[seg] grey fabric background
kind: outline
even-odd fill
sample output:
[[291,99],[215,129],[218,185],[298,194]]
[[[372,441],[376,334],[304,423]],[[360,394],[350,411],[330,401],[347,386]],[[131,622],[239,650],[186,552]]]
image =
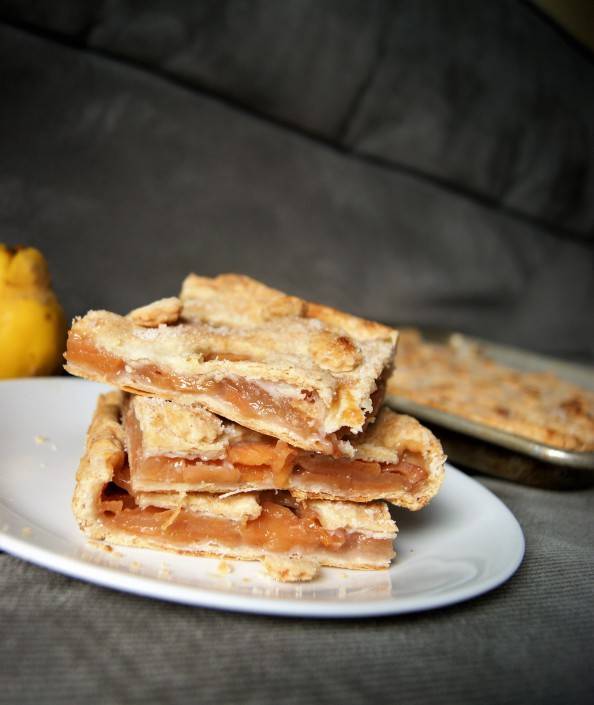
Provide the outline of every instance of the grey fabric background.
[[590,316],[594,292],[593,243],[540,226],[416,176],[356,158],[208,97],[120,63],[0,25],[0,61],[3,99],[0,114],[0,229],[4,241],[38,244],[49,256],[57,291],[70,317],[92,307],[123,311],[154,298],[177,293],[182,277],[192,269],[209,275],[225,271],[244,271],[284,290],[386,321],[456,328],[546,352],[594,360],[594,330]]
[[[122,311],[176,291],[186,272],[243,271],[288,291],[386,321],[449,327],[567,357],[594,360],[592,210],[593,62],[526,4],[510,0],[494,3],[409,1],[287,2],[0,2],[0,242],[37,244],[48,256],[58,294],[69,317],[93,307]],[[8,703],[376,703],[585,703],[593,700],[594,491],[555,493],[482,479],[517,515],[528,540],[525,563],[507,585],[475,601],[427,614],[359,621],[288,620],[229,614],[150,601],[80,583],[0,554],[0,703]]]
[[292,0],[283,3],[272,0],[165,0],[92,0],[82,3],[77,0],[0,0],[0,17],[51,31],[63,39],[142,65],[195,88],[206,89],[260,113],[325,139],[351,153],[366,156],[461,189],[510,211],[591,240],[594,234],[594,206],[590,196],[594,188],[594,122],[594,65],[541,17],[528,2],[506,0],[478,5],[474,0],[439,2],[435,0]]

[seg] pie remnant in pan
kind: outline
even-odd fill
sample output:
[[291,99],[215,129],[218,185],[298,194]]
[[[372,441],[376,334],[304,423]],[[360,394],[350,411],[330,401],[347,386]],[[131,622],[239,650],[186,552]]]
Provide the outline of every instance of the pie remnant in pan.
[[394,555],[393,544],[397,529],[384,502],[376,502],[364,505],[350,502],[331,502],[323,500],[297,500],[286,491],[253,492],[224,496],[201,493],[159,492],[135,493],[119,477],[126,474],[127,458],[121,421],[121,392],[110,392],[101,396],[87,436],[86,448],[78,469],[73,504],[74,513],[83,532],[90,538],[116,544],[173,551],[186,554],[223,556],[248,560],[266,560],[268,572],[283,580],[310,579],[315,573],[315,566],[324,565],[355,569],[379,569],[388,567]]
[[225,421],[199,407],[192,407],[154,398],[126,396],[122,414],[129,465],[129,483],[134,492],[176,491],[225,493],[250,490],[283,489],[300,498],[316,498],[363,502],[384,499],[412,510],[421,509],[437,492],[443,479],[445,458],[438,440],[415,419],[383,408],[365,432],[353,440],[354,456],[339,458],[301,450],[284,442]]
[[354,453],[348,437],[361,433],[378,410],[384,396],[384,381],[391,370],[398,334],[391,328],[284,294],[242,275],[222,275],[213,279],[190,275],[184,282],[180,299],[165,299],[122,316],[104,311],[92,311],[74,321],[68,337],[66,370],[76,375],[112,384],[125,390],[201,406],[241,425],[306,450],[345,455]]
[[523,372],[495,362],[476,344],[467,342],[462,336],[452,336],[448,344],[425,343],[417,330],[401,331],[396,369],[388,383],[388,394],[400,397],[548,445],[570,451],[594,451],[594,393],[567,382],[550,372]]

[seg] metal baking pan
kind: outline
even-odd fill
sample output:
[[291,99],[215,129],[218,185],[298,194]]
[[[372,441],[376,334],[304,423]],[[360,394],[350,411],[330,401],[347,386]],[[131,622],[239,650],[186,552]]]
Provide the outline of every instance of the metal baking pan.
[[[524,484],[553,489],[576,489],[594,485],[594,452],[569,451],[555,447],[397,396],[387,394],[385,403],[398,411],[409,414],[423,421],[441,441],[449,458],[454,464]],[[527,372],[548,371],[555,373],[560,378],[586,389],[594,390],[594,368],[568,362],[458,333],[419,329],[425,342],[447,344],[454,335],[469,343],[478,345],[483,353],[496,362],[514,369]]]

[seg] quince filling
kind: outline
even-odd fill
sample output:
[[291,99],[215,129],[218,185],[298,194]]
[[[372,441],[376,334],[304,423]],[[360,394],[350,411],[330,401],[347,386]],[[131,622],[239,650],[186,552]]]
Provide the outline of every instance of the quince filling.
[[327,494],[343,499],[359,496],[389,497],[398,493],[417,491],[427,479],[428,473],[422,455],[405,449],[396,463],[384,463],[340,458],[305,452],[270,437],[259,435],[258,440],[234,442],[228,447],[224,459],[205,460],[159,455],[143,456],[142,432],[131,406],[124,416],[132,483],[140,487],[145,483],[166,486],[170,484],[196,485],[207,483],[230,489],[243,485],[280,489],[291,488]]
[[313,440],[325,452],[335,452],[337,447],[336,434],[326,434],[321,430],[323,407],[317,394],[309,390],[301,390],[284,385],[285,390],[271,382],[258,382],[231,376],[219,380],[177,375],[152,363],[137,362],[130,364],[110,353],[97,347],[80,336],[71,335],[68,340],[67,355],[68,363],[99,375],[104,380],[135,392],[159,390],[189,393],[208,408],[214,406],[226,409],[226,414],[247,426],[263,420],[270,424],[282,427],[304,439]]
[[136,504],[134,497],[121,486],[121,477],[115,476],[114,481],[104,487],[98,504],[104,524],[131,534],[157,538],[173,548],[191,550],[193,544],[200,544],[203,550],[208,550],[207,543],[216,543],[219,548],[226,549],[248,548],[276,553],[325,551],[335,555],[355,554],[374,561],[390,561],[394,554],[392,540],[388,538],[376,538],[342,528],[329,530],[322,527],[315,513],[293,499],[285,492],[263,492],[259,494],[261,513],[256,519],[235,521],[231,519],[199,513],[187,508],[167,509],[156,506],[141,508]]

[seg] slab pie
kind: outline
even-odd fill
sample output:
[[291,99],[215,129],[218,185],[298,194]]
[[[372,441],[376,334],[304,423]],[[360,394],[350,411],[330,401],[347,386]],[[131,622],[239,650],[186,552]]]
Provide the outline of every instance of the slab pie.
[[78,469],[72,508],[83,532],[90,538],[111,543],[200,555],[213,555],[250,560],[264,560],[267,571],[280,580],[303,580],[312,578],[320,565],[357,569],[379,569],[388,567],[394,555],[393,544],[397,529],[384,502],[376,502],[364,505],[351,502],[333,502],[322,500],[298,500],[287,491],[250,492],[225,497],[204,493],[158,492],[134,492],[120,477],[125,476],[128,461],[121,418],[122,396],[120,392],[111,392],[101,396],[87,436],[86,447]]
[[447,343],[435,343],[424,341],[418,330],[410,329],[402,332],[398,351],[397,368],[389,381],[388,393],[467,419],[564,450],[590,452],[594,450],[594,393],[573,384],[548,371],[522,371],[505,366],[492,360],[481,346],[454,334]]
[[284,489],[300,499],[313,498],[365,502],[382,499],[412,510],[421,509],[437,492],[443,479],[445,458],[439,441],[415,419],[383,408],[365,432],[353,440],[354,456],[338,458],[299,449],[280,440],[253,431],[221,418],[199,407],[194,408],[161,399],[124,395],[119,402],[128,456],[128,475],[125,479],[135,493],[163,491],[228,493],[250,490]]
[[157,396],[184,404],[198,404],[245,427],[282,440],[298,448],[330,454],[353,455],[352,437],[362,432],[378,411],[393,361],[398,333],[389,327],[284,294],[242,275],[222,275],[213,279],[191,275],[184,281],[180,298],[165,299],[122,316],[105,311],[92,311],[74,321],[68,336],[66,369],[74,375],[108,383],[136,394]]

